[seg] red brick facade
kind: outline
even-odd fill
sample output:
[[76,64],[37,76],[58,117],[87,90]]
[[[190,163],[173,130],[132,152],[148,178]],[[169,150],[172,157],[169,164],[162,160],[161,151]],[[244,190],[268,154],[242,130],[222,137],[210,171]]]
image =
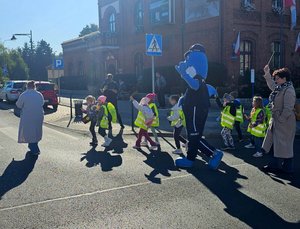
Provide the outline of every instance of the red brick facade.
[[[156,58],[156,67],[173,66],[182,60],[182,53],[195,43],[201,43],[205,46],[209,61],[224,64],[230,78],[237,79],[245,69],[240,69],[240,58],[232,59],[233,45],[239,31],[241,35],[241,44],[245,49],[250,48],[249,52],[245,55],[241,49],[242,58],[251,58],[250,64],[246,61],[245,66],[258,70],[262,68],[268,60],[272,53],[272,41],[277,48],[282,39],[282,65],[294,68],[300,66],[299,55],[294,53],[296,38],[300,28],[297,24],[296,30],[290,31],[290,13],[287,8],[284,13],[282,31],[280,31],[280,16],[274,13],[272,5],[275,1],[252,0],[248,1],[240,0],[233,0],[229,1],[221,0],[136,0],[125,1],[121,0],[98,0],[100,32],[91,34],[87,36],[64,42],[63,46],[66,76],[76,76],[81,75],[93,78],[98,78],[109,72],[124,74],[141,75],[143,70],[151,67],[151,59],[145,55],[145,33],[152,33],[163,34],[163,56]],[[156,11],[156,3],[163,5],[172,4],[168,15],[166,10]],[[154,24],[155,20],[168,20],[161,24]],[[250,9],[244,6],[244,2],[250,2]],[[275,61],[280,59],[280,54],[276,53]],[[297,5],[297,12],[300,12],[300,7]],[[208,7],[206,10],[201,3]],[[150,11],[151,6],[154,10]]]

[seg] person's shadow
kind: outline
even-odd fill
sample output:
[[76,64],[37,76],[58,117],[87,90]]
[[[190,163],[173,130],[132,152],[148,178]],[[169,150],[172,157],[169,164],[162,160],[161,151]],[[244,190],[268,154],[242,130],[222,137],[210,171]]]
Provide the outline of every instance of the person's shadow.
[[34,156],[32,155],[28,152],[23,160],[19,161],[14,160],[14,157],[3,173],[0,178],[0,201],[4,195],[11,190],[20,185],[27,179],[29,175],[33,170],[36,162],[38,158],[38,156]]
[[202,163],[187,171],[195,177],[223,202],[226,207],[224,210],[233,217],[245,223],[251,228],[300,228],[300,224],[287,222],[271,209],[240,191],[241,185],[235,181],[238,179],[248,179],[246,176],[240,175],[237,169],[229,166],[223,162],[219,165],[219,170],[215,171],[210,170],[201,162],[197,160],[196,164]]
[[122,165],[122,157],[119,155],[114,155],[112,156],[109,152],[105,151],[97,151],[95,150],[97,149],[93,148],[87,152],[82,154],[82,157],[80,161],[82,161],[86,160],[86,167],[91,168],[100,165],[103,172],[104,171],[105,172],[112,171],[114,167],[118,167]]
[[109,137],[112,138],[112,141],[109,147],[106,148],[105,151],[113,151],[111,152],[117,154],[121,154],[125,151],[123,150],[128,147],[128,145],[125,141],[124,143],[123,134],[123,129],[120,129],[119,133],[115,136],[112,136],[112,134],[113,133],[109,132]]
[[160,174],[165,177],[169,177],[171,176],[170,171],[179,171],[179,169],[174,165],[174,161],[172,157],[166,152],[156,151],[150,151],[150,153],[146,153],[146,152],[142,150],[138,150],[147,158],[144,162],[146,164],[150,167],[154,169],[153,170],[150,174],[145,174],[145,177],[150,181],[157,184],[161,184],[161,179],[157,177],[156,176]]

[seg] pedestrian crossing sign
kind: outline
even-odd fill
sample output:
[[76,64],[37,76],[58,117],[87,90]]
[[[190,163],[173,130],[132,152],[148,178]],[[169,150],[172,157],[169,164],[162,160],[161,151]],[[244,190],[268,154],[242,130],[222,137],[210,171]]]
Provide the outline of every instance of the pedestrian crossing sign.
[[146,34],[146,54],[149,56],[161,56],[162,54],[162,36],[157,34]]

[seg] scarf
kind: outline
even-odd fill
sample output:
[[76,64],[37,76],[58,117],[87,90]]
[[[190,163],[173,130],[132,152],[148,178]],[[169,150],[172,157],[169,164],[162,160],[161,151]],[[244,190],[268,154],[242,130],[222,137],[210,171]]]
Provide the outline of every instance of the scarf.
[[274,101],[277,94],[281,91],[292,85],[292,82],[290,81],[286,82],[284,84],[278,85],[277,85],[274,90],[275,91],[272,91],[269,97],[269,105],[273,105],[272,106],[274,105]]

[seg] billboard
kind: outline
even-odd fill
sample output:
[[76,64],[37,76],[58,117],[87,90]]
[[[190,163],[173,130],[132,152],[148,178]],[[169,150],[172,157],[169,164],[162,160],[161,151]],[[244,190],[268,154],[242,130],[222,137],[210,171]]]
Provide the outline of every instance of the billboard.
[[199,20],[202,20],[210,18],[219,16],[220,14],[220,0],[185,0],[185,22],[187,23]]

